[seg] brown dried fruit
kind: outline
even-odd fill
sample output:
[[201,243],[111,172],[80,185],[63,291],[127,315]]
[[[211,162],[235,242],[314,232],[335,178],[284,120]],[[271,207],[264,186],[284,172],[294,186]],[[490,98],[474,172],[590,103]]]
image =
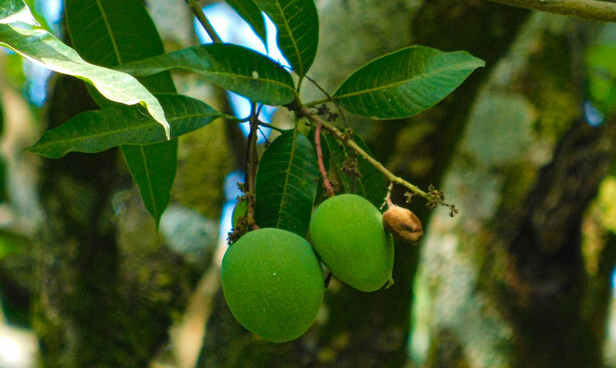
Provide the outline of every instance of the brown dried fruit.
[[390,205],[387,211],[383,215],[383,224],[386,229],[398,238],[408,242],[415,242],[419,240],[423,234],[422,224],[418,217],[411,211],[402,207],[394,205]]

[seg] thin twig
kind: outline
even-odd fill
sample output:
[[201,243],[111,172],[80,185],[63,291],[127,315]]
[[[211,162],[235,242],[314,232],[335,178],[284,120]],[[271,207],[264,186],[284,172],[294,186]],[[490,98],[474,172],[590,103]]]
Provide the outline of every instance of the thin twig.
[[257,144],[257,138],[259,122],[257,114],[256,103],[251,103],[250,130],[248,137],[247,165],[246,174],[247,189],[248,191],[248,206],[247,213],[248,221],[253,229],[259,228],[257,227],[254,215],[256,192],[256,175],[258,163]]
[[317,123],[315,133],[315,142],[317,157],[318,164],[321,174],[324,186],[328,195],[331,197],[336,196],[334,191],[331,183],[329,180],[327,172],[323,160],[323,155],[321,143],[321,133],[322,125],[319,123]]
[[616,21],[616,3],[607,1],[591,0],[492,0],[490,1],[512,6],[539,10],[559,14],[576,16],[589,19],[614,22]]
[[203,12],[203,11],[197,0],[186,0],[192,11],[199,21],[204,28],[207,33],[214,43],[221,43],[223,42],[212,25],[207,18]]
[[438,204],[446,206],[453,210],[455,208],[452,204],[445,203],[442,197],[442,193],[433,188],[427,193],[415,185],[394,174],[386,168],[377,160],[372,157],[355,142],[333,125],[323,120],[318,114],[314,113],[297,101],[287,107],[306,117],[316,124],[320,124],[335,137],[373,166],[386,177],[387,180],[393,183],[401,185],[413,193],[422,197],[427,200],[430,205],[434,205]]

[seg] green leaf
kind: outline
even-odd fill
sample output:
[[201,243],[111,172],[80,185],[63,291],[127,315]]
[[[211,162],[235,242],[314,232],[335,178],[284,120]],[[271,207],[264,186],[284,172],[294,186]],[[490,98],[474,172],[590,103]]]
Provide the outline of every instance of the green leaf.
[[[100,110],[83,112],[77,115],[58,127],[45,132],[41,138],[30,150],[49,158],[59,158],[71,152],[97,153],[119,145],[149,144],[162,142],[166,140],[163,129],[141,107],[118,105]],[[160,95],[159,99],[167,114],[171,129],[171,137],[174,138],[204,126],[223,115],[206,104],[198,100],[186,96],[176,95]]]
[[264,19],[262,14],[259,8],[255,4],[252,0],[226,0],[227,3],[247,22],[264,43],[266,46],[267,37]]
[[278,44],[282,52],[298,75],[303,76],[308,72],[315,58],[317,50],[319,37],[319,21],[317,11],[314,0],[254,0],[257,6],[269,16],[277,27],[278,35]]
[[334,95],[334,99],[351,112],[376,119],[392,119],[408,117],[419,113],[433,106],[443,99],[462,83],[475,69],[484,66],[484,62],[464,51],[450,52],[443,52],[432,48],[421,46],[412,46],[375,59],[356,71],[343,82]]
[[184,69],[199,73],[204,76],[206,80],[219,86],[237,93],[257,102],[261,102],[270,105],[284,105],[293,101],[295,97],[294,85],[291,75],[273,61],[265,56],[244,47],[231,44],[209,44],[200,46],[192,47],[162,55],[122,65],[119,69],[127,72],[136,76],[148,76],[172,69]]
[[[328,152],[324,156],[330,157],[330,165],[332,165],[337,178],[345,193],[352,193],[360,195],[367,199],[378,208],[380,208],[385,198],[387,191],[387,181],[383,175],[373,166],[367,161],[359,156],[349,154],[349,150],[338,140],[328,134],[324,134],[322,147]],[[354,134],[352,138],[358,145],[368,153],[372,155],[371,151],[367,145],[360,136]]]
[[319,173],[316,158],[316,154],[308,138],[300,134],[296,129],[284,133],[273,142],[264,153],[259,164],[256,180],[256,202],[255,215],[257,224],[262,227],[275,227],[291,231],[301,236],[306,236],[318,185]]
[[25,7],[23,0],[0,0],[0,22],[3,22],[4,19],[17,13],[23,10]]
[[23,23],[13,23],[11,24],[0,24],[0,46],[6,46],[31,61],[56,72],[74,76],[82,79],[94,85],[107,99],[127,105],[144,104],[151,115],[168,131],[169,126],[161,105],[152,94],[133,77],[125,73],[90,64],[83,60],[75,50],[67,46],[46,30]]
[[177,152],[177,138],[163,143],[148,145],[126,145],[122,146],[122,152],[125,158],[130,171],[140,190],[141,196],[147,209],[158,224],[161,216],[169,202],[170,196],[170,191],[176,174]]
[[[107,67],[113,67],[126,62],[146,58],[164,53],[163,44],[154,24],[141,1],[133,0],[65,0],[66,22],[73,46],[86,61]],[[144,204],[158,224],[161,215],[168,204],[172,185],[177,171],[177,153],[178,141],[173,140],[146,146],[124,146],[120,147],[128,167],[140,191]],[[152,93],[177,93],[170,73],[166,72],[138,80]],[[94,90],[90,88],[90,93],[102,108],[116,105],[103,98]]]

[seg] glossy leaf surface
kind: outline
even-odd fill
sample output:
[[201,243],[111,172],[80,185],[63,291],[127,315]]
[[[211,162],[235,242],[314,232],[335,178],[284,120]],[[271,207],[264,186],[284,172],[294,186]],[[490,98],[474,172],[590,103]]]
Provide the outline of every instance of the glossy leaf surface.
[[30,25],[22,23],[13,23],[9,24],[0,24],[0,46],[6,46],[31,61],[56,72],[74,76],[84,80],[96,87],[99,92],[108,99],[127,105],[144,104],[149,112],[165,129],[169,127],[161,105],[151,93],[133,77],[125,73],[91,64],[83,60],[75,50],[67,46],[46,30]]
[[261,102],[270,105],[283,105],[292,102],[295,97],[294,85],[290,74],[272,60],[256,52],[241,46],[230,44],[209,44],[184,49],[166,54],[122,65],[120,69],[138,77],[147,76],[174,69],[184,69],[201,74],[208,81],[221,87],[237,93],[257,102]]
[[[119,105],[99,110],[85,112],[77,115],[58,127],[45,132],[41,138],[30,150],[49,158],[59,158],[70,152],[97,153],[119,145],[151,144],[166,141],[163,129],[140,107]],[[189,97],[178,95],[161,95],[159,98],[164,107],[171,125],[171,137],[174,138],[204,126],[222,115],[206,104],[200,101]]]
[[314,61],[318,47],[319,33],[319,22],[318,15],[314,0],[254,0],[258,7],[270,17],[277,27],[278,33],[278,44],[282,52],[298,75],[303,76],[307,73]]
[[[135,0],[108,0],[103,2],[96,0],[66,0],[65,5],[66,23],[74,47],[84,59],[95,64],[111,67],[130,61],[157,55],[164,53],[162,41],[142,2]],[[171,189],[177,168],[177,139],[146,146],[120,146],[128,167],[139,189],[145,205],[157,223],[169,201]],[[176,93],[176,88],[169,72],[138,80],[152,93]],[[90,93],[101,107],[113,106],[113,103],[103,98],[91,88]]]
[[271,143],[263,155],[259,164],[256,181],[256,203],[255,214],[257,224],[261,227],[274,227],[291,231],[303,237],[307,234],[310,218],[318,187],[319,175],[315,152],[309,140],[295,129],[284,133]]
[[252,0],[226,0],[227,3],[250,25],[263,42],[265,46],[267,39],[267,37],[264,19],[262,14],[259,8],[255,4]]
[[383,56],[370,62],[356,71],[338,88],[333,97],[343,106],[351,112],[376,119],[392,119],[408,117],[419,113],[433,106],[447,96],[463,82],[474,70],[484,65],[483,61],[464,51],[450,52],[443,52],[432,48],[421,46],[412,46]]

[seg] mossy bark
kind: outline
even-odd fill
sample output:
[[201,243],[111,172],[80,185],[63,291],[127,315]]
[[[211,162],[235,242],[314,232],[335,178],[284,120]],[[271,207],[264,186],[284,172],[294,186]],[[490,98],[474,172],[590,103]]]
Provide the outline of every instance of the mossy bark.
[[[611,121],[599,127],[591,127],[581,115],[582,96],[571,71],[579,50],[571,44],[570,24],[560,17],[537,15],[526,25],[527,35],[519,43],[526,43],[526,52],[512,53],[504,64],[510,72],[493,78],[476,107],[477,112],[467,131],[443,189],[463,206],[461,215],[454,221],[449,220],[446,213],[440,212],[429,228],[420,276],[430,300],[418,313],[418,318],[429,326],[430,347],[424,365],[430,367],[457,366],[484,367],[602,367],[602,351],[610,289],[610,275],[614,265],[613,236],[594,241],[596,262],[591,271],[585,263],[582,224],[587,210],[616,156],[616,126]],[[491,142],[481,137],[494,125],[501,126],[496,130],[506,135],[507,140],[500,142],[498,136],[493,136]],[[516,72],[512,66],[521,54],[524,66]],[[447,341],[455,341],[457,354],[449,354]],[[502,115],[488,118],[493,111],[500,111]],[[501,94],[508,103],[498,103]],[[519,110],[518,119],[511,111]]]

